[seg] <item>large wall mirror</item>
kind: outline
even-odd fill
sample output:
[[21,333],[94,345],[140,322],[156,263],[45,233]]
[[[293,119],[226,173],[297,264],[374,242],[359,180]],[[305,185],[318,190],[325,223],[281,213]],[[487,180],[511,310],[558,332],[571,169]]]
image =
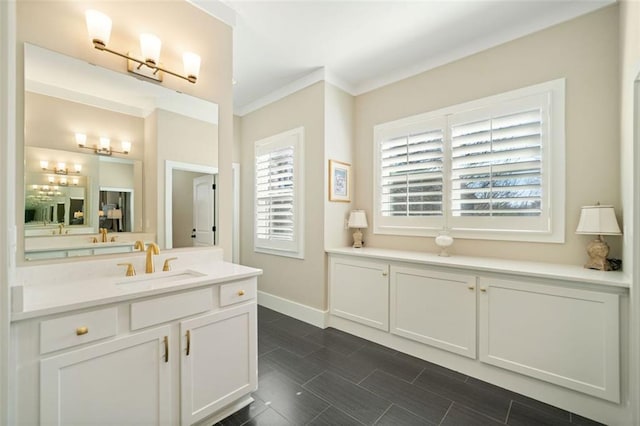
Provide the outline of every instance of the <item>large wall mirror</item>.
[[[127,251],[138,233],[164,246],[175,247],[197,245],[188,235],[195,226],[187,219],[199,215],[192,212],[196,199],[190,204],[188,195],[194,192],[194,180],[207,173],[194,174],[188,178],[176,172],[169,194],[187,194],[165,212],[165,164],[192,165],[194,170],[217,170],[218,146],[218,105],[168,89],[159,84],[109,70],[33,45],[25,44],[25,179],[24,244],[26,260],[76,256]],[[167,228],[165,216],[186,219]],[[103,240],[98,238],[101,229],[107,229],[109,238]],[[174,229],[174,235],[165,235],[165,229]],[[217,211],[211,211],[212,218],[217,218]]]

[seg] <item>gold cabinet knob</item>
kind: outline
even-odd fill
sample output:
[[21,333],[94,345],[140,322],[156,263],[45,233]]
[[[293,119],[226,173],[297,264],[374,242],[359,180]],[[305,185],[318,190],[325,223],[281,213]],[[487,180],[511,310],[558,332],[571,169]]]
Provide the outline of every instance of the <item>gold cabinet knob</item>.
[[237,296],[243,296],[245,295],[245,291],[243,290],[239,290],[237,294],[239,295]]
[[389,274],[385,271],[383,271],[382,274],[382,276],[386,276]]
[[76,334],[79,336],[83,335],[88,333],[88,327],[84,326],[80,327],[79,326],[76,330]]

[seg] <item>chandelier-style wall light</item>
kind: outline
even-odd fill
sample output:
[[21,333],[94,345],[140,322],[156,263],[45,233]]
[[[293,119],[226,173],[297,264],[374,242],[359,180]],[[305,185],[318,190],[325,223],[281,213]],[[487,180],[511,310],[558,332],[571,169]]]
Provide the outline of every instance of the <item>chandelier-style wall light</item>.
[[77,144],[79,148],[88,149],[93,150],[95,154],[101,155],[110,156],[114,153],[124,154],[127,155],[131,150],[131,142],[125,140],[121,141],[121,151],[115,150],[111,148],[111,142],[109,138],[105,137],[99,137],[99,144],[91,146],[86,146],[87,138],[86,134],[76,133],[75,138]]
[[183,54],[184,70],[185,76],[159,66],[159,61],[161,46],[161,40],[157,37],[151,34],[141,34],[140,39],[141,51],[143,59],[134,58],[128,53],[124,54],[111,49],[107,47],[111,33],[112,21],[107,15],[95,10],[87,10],[85,14],[88,32],[95,48],[99,50],[108,52],[127,59],[129,71],[158,81],[162,81],[162,73],[164,72],[188,81],[192,83],[196,83],[199,73],[201,59],[197,54],[189,52]]

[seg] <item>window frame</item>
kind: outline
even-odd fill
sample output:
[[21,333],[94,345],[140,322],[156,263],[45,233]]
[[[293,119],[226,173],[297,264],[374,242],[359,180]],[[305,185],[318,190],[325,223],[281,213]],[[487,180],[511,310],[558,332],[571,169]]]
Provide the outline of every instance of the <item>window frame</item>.
[[[396,120],[374,126],[373,155],[373,234],[416,236],[436,236],[443,230],[458,238],[534,242],[564,243],[565,239],[565,193],[566,189],[565,166],[565,78],[555,80],[530,86],[495,95]],[[451,209],[452,182],[451,177],[451,127],[456,117],[484,110],[497,110],[523,99],[537,96],[545,96],[548,121],[544,123],[541,147],[543,203],[543,214],[538,219],[538,226],[526,228],[521,226],[517,229],[503,229],[485,225],[498,222],[497,217],[476,217],[472,220],[461,220],[452,216]],[[384,140],[395,134],[428,127],[424,124],[437,121],[444,120],[444,150],[443,215],[434,217],[420,217],[412,218],[381,216],[381,161],[380,146]],[[523,222],[521,217],[516,220],[500,220],[518,225]],[[469,224],[460,227],[461,221]],[[469,226],[473,221],[476,226]]]
[[[304,201],[303,197],[304,191],[304,127],[298,127],[254,142],[253,181],[254,214],[253,229],[254,252],[295,258],[304,259]],[[258,217],[257,164],[258,156],[275,151],[288,146],[293,146],[293,223],[293,241],[266,240],[258,238]]]

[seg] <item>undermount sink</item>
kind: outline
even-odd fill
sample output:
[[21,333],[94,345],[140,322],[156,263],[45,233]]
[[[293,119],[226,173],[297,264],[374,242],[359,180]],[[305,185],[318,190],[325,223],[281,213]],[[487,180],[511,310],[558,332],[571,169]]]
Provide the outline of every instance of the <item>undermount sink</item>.
[[182,270],[178,271],[159,272],[148,274],[128,277],[123,280],[116,283],[117,284],[128,284],[132,285],[139,284],[147,284],[151,285],[169,283],[194,278],[205,276],[207,274],[192,270]]

